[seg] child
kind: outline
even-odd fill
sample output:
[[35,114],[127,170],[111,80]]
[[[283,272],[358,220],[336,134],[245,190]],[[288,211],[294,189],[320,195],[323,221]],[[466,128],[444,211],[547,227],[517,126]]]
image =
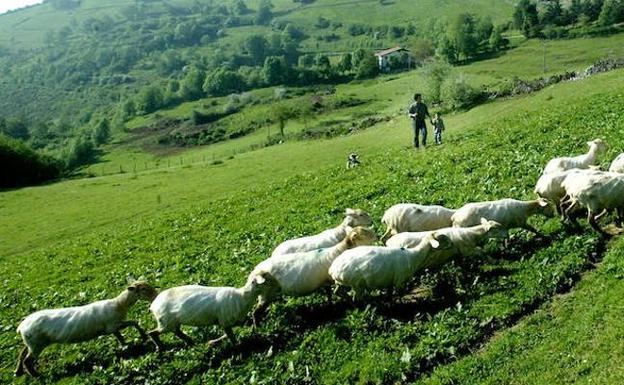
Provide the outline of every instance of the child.
[[438,145],[442,143],[442,131],[444,131],[445,127],[444,128],[444,123],[440,114],[439,113],[435,113],[434,117],[431,121],[431,123],[434,127],[434,135],[435,141]]

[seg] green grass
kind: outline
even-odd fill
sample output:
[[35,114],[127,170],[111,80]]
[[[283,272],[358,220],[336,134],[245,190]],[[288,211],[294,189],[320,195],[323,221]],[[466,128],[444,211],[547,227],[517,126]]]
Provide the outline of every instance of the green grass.
[[556,298],[548,305],[524,319],[516,326],[497,335],[482,349],[474,354],[449,365],[440,367],[429,377],[421,379],[417,384],[499,384],[503,383],[526,384],[615,384],[624,382],[623,364],[624,348],[622,342],[621,315],[624,304],[623,264],[624,242],[619,238],[611,246],[604,260],[595,271],[587,275],[571,293]]
[[[13,331],[20,319],[31,311],[45,307],[78,304],[113,295],[122,287],[126,274],[143,275],[162,287],[196,282],[209,285],[242,285],[246,274],[282,240],[319,231],[338,222],[344,207],[361,207],[378,219],[389,205],[404,200],[456,207],[468,201],[506,197],[529,198],[542,165],[552,156],[585,151],[585,141],[600,135],[612,146],[604,159],[610,159],[624,146],[621,96],[624,71],[616,71],[579,82],[560,84],[530,96],[490,103],[448,118],[449,131],[444,145],[417,152],[407,148],[411,134],[401,119],[355,135],[328,140],[289,143],[239,155],[217,167],[183,167],[164,171],[70,181],[0,194],[3,217],[0,238],[10,240],[2,246],[0,307],[0,382],[9,382],[20,342]],[[121,353],[112,338],[103,338],[84,344],[52,347],[41,357],[42,383],[245,383],[253,379],[267,383],[302,383],[308,375],[312,382],[325,384],[410,382],[477,349],[490,335],[503,330],[571,286],[589,269],[588,255],[600,251],[599,240],[589,229],[569,235],[555,219],[533,222],[549,236],[540,240],[518,233],[503,252],[494,244],[485,249],[493,261],[478,259],[451,264],[440,272],[422,278],[434,290],[431,298],[395,306],[382,302],[362,302],[354,307],[337,299],[330,304],[323,294],[278,302],[255,334],[248,325],[236,329],[240,344],[174,350],[159,358],[150,348],[136,347]],[[350,149],[359,151],[364,165],[353,171],[344,170],[343,159]],[[130,315],[147,328],[154,326],[143,303]],[[201,342],[218,331],[190,329],[191,336]]]

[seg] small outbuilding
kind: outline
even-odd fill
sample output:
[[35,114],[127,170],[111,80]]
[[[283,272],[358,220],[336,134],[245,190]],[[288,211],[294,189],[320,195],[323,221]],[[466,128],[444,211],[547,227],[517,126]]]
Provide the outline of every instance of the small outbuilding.
[[387,71],[396,68],[397,63],[399,67],[407,68],[411,68],[411,56],[408,50],[399,46],[375,52],[375,56],[377,57],[380,71]]

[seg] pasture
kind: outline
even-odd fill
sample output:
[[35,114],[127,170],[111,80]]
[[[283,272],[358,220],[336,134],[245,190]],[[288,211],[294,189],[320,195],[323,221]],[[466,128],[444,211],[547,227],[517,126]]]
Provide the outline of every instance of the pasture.
[[[409,201],[457,207],[466,202],[506,197],[529,198],[542,166],[553,156],[585,152],[585,141],[601,136],[612,146],[601,161],[606,163],[624,148],[622,110],[622,70],[554,86],[533,95],[493,102],[448,117],[445,145],[416,152],[408,147],[412,134],[401,117],[354,135],[326,140],[291,142],[241,154],[218,165],[184,165],[166,169],[67,181],[46,186],[3,192],[0,197],[3,220],[0,226],[0,274],[3,278],[0,296],[0,382],[10,382],[20,342],[13,330],[22,317],[36,309],[81,304],[118,294],[128,274],[143,276],[163,288],[181,284],[242,285],[248,272],[282,240],[319,231],[339,223],[344,207],[360,207],[379,219],[385,208],[397,202]],[[352,304],[334,296],[331,302],[323,295],[279,301],[254,333],[249,323],[235,330],[240,342],[210,348],[200,343],[190,349],[182,348],[172,337],[165,340],[173,348],[160,357],[149,344],[120,351],[114,338],[105,337],[84,344],[51,347],[40,357],[41,383],[290,383],[410,383],[416,380],[450,384],[450,379],[470,379],[472,362],[477,362],[482,373],[514,383],[518,377],[556,380],[536,357],[525,365],[510,354],[516,346],[529,356],[575,342],[546,328],[552,297],[580,285],[569,297],[580,296],[580,305],[593,302],[591,279],[600,279],[617,295],[621,269],[618,248],[608,249],[589,228],[570,233],[555,218],[533,222],[545,235],[539,238],[520,232],[514,235],[507,249],[490,243],[483,257],[459,261],[417,279],[420,291],[395,304],[373,299]],[[129,315],[148,329],[155,325],[143,303]],[[346,153],[356,150],[364,163],[354,170],[344,170]],[[192,337],[200,342],[216,335],[215,329],[187,329]],[[593,323],[590,309],[577,314],[567,310],[569,325],[581,318]],[[542,345],[539,337],[531,337],[529,347],[517,333],[534,335],[542,330],[552,331]],[[620,305],[616,299],[602,297],[608,306],[603,317],[611,317]],[[593,366],[604,374],[593,377],[603,382],[622,372],[605,373],[606,366]],[[569,365],[583,372],[583,361],[571,360]],[[505,359],[506,377],[497,371],[499,361]],[[568,309],[565,299],[555,299],[553,305]],[[617,341],[614,323],[604,329]],[[605,262],[585,277],[608,250]],[[495,336],[480,356],[473,353]]]

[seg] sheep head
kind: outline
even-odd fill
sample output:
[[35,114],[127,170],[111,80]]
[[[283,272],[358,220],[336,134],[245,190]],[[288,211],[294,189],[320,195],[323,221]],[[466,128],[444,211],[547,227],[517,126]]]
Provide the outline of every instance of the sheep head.
[[588,142],[587,143],[590,148],[595,148],[597,152],[604,153],[608,147],[606,143],[602,139],[598,138]]
[[453,247],[453,245],[449,237],[443,234],[439,234],[435,232],[429,236],[427,240],[433,249],[442,250],[444,250],[449,249]]
[[249,278],[248,284],[252,293],[266,293],[270,291],[275,290],[279,288],[279,284],[277,280],[273,276],[270,272],[262,271]]
[[553,208],[546,199],[541,198],[535,201],[536,203],[535,207],[534,214],[539,214],[543,215],[547,217],[553,217],[555,213],[554,212]]
[[495,221],[491,220],[487,220],[486,218],[481,218],[481,226],[483,226],[489,237],[494,238],[508,238],[508,230],[499,223]]
[[372,223],[372,219],[369,214],[359,209],[355,209],[347,208],[345,212],[345,219],[343,223],[348,226],[352,227],[361,226],[370,226]]
[[134,295],[139,299],[144,299],[148,301],[152,301],[156,297],[158,293],[157,289],[149,284],[148,282],[143,280],[138,280],[140,281],[135,281],[131,283],[127,286],[127,290]]
[[360,226],[353,228],[347,236],[348,243],[352,247],[364,246],[365,245],[370,245],[377,240],[377,236],[371,229],[364,227]]

